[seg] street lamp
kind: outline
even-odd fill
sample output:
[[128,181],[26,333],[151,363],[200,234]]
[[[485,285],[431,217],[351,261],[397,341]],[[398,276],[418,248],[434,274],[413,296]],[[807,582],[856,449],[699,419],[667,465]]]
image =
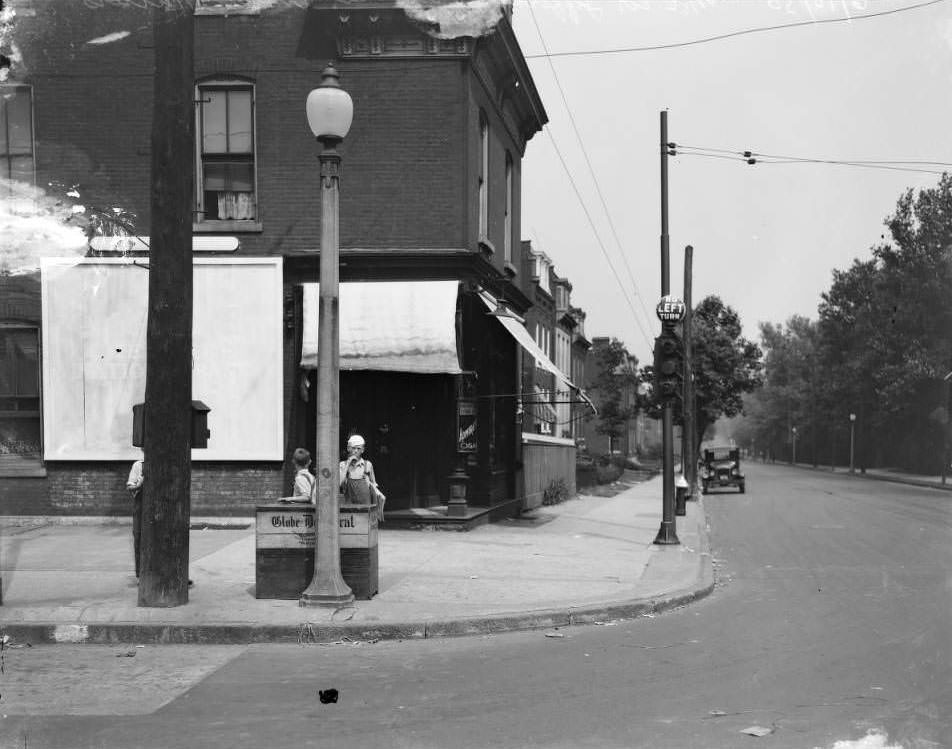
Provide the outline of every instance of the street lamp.
[[855,413],[849,413],[850,427],[850,472],[852,475],[855,471],[854,466],[854,439],[856,415]]
[[792,435],[792,464],[796,465],[796,449],[797,431],[797,427],[791,427]]
[[298,602],[303,606],[338,606],[354,601],[353,593],[342,577],[340,565],[338,492],[340,483],[338,462],[340,418],[339,395],[339,181],[341,157],[335,148],[348,133],[353,117],[352,98],[338,85],[339,74],[330,63],[323,71],[321,85],[307,95],[306,110],[309,126],[322,147],[319,155],[321,187],[321,225],[316,432],[316,456],[317,460],[315,557],[314,576]]

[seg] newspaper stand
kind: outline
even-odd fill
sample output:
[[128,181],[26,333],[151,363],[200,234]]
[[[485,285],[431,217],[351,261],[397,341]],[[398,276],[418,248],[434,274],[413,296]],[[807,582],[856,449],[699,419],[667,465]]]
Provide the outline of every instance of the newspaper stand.
[[[308,504],[281,502],[256,506],[256,599],[298,599],[311,581],[314,571],[315,539],[315,506]],[[369,600],[378,592],[378,531],[376,514],[372,506],[341,504],[339,508],[339,540],[342,577],[358,599]]]

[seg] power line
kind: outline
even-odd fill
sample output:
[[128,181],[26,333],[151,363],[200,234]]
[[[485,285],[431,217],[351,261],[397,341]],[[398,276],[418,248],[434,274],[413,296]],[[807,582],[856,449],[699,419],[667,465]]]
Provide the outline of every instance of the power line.
[[[567,113],[581,151],[594,184],[600,202],[607,219],[619,253],[626,268],[629,277],[646,319],[650,322],[651,318],[645,306],[644,299],[627,259],[598,180],[577,125],[571,108],[568,103],[565,93],[554,65],[550,58],[548,62],[554,78],[564,107]],[[534,12],[533,5],[530,0],[528,7],[539,38],[544,50],[548,51],[547,45]]]
[[651,348],[652,344],[639,319],[636,311],[616,269],[610,258],[598,233],[591,215],[582,198],[580,191],[549,127],[545,126],[544,131],[548,134],[554,148],[571,186],[591,228],[598,245],[622,291],[624,297],[646,341]]
[[952,166],[952,162],[920,160],[833,159],[770,154],[747,150],[736,150],[702,147],[678,144],[672,146],[678,155],[743,161],[749,165],[760,164],[821,164],[862,168],[935,174],[942,174],[947,170],[937,169],[925,169],[912,165],[929,166]]
[[573,51],[526,55],[526,59],[550,57],[588,56],[664,50],[692,46],[752,34],[798,27],[847,22],[870,19],[919,9],[945,2],[947,0],[928,0],[917,4],[867,14],[828,19],[813,19],[806,21],[745,29],[683,42],[635,47],[582,51]]

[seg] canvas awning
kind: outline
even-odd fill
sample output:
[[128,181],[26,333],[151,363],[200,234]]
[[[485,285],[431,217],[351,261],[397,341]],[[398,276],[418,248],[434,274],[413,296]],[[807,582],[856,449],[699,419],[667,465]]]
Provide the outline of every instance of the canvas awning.
[[[339,301],[340,331],[340,370],[367,370],[418,373],[460,373],[456,332],[457,281],[409,281],[405,282],[349,282],[340,284]],[[303,333],[301,367],[313,369],[317,368],[319,283],[305,283],[303,287]]]
[[[500,316],[496,318],[513,337],[535,360],[537,365],[550,372],[555,376],[557,380],[567,386],[569,392],[578,396],[580,402],[586,403],[591,407],[593,412],[597,414],[597,410],[591,400],[558,366],[553,363],[537,344],[522,322],[514,317]],[[479,296],[489,310],[495,311],[497,307],[497,301],[490,293],[484,290],[479,290]]]

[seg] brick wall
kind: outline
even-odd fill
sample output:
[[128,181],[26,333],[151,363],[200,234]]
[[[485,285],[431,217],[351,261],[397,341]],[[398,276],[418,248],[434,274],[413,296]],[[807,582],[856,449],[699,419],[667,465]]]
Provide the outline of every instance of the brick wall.
[[[82,202],[104,208],[119,204],[137,214],[141,231],[148,232],[152,67],[151,35],[148,14],[124,4],[100,9],[88,9],[81,4],[39,3],[34,17],[20,19],[17,32],[24,45],[24,62],[12,79],[34,85],[37,183],[79,184]],[[340,207],[341,247],[457,247],[466,245],[466,151],[462,141],[469,136],[462,62],[454,59],[344,60],[338,64],[342,83],[355,102],[354,124],[340,150],[344,160]],[[304,109],[307,93],[318,84],[326,59],[308,59],[298,54],[306,10],[290,5],[284,11],[253,17],[196,17],[195,79],[238,76],[255,82],[257,173],[261,233],[241,233],[243,255],[277,254],[315,249],[320,237],[317,145],[307,125]],[[131,30],[130,36],[107,44],[90,46],[87,41],[119,30]]]
[[[130,499],[125,486],[130,466],[127,462],[63,462],[47,464],[48,499],[38,509],[12,497],[9,506],[2,493],[4,514],[97,515],[125,515],[131,512]],[[283,496],[283,469],[280,463],[196,463],[192,467],[191,498],[191,514],[195,516],[252,515],[256,504],[273,501]]]

